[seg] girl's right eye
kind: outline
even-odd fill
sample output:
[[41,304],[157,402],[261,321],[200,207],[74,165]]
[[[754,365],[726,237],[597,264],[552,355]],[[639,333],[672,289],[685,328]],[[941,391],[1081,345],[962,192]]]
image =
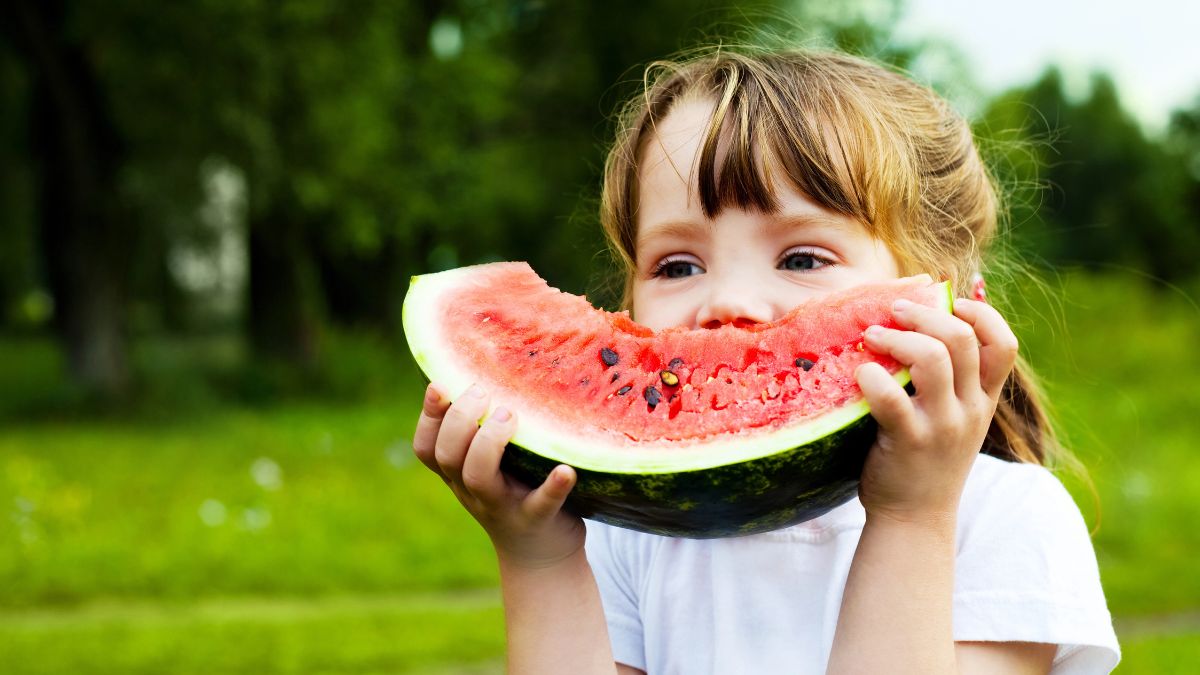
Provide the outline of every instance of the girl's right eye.
[[663,277],[672,279],[685,277],[703,273],[703,269],[695,263],[687,260],[679,259],[665,259],[659,263],[652,272],[651,276],[657,278]]

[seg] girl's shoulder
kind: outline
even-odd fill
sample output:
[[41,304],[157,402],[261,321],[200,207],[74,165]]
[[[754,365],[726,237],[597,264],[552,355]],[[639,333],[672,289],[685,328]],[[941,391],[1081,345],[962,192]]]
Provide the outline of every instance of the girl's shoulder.
[[994,603],[1006,595],[1015,602],[1020,597],[1028,605],[1035,597],[1040,602],[1052,598],[1075,607],[1089,606],[1093,617],[1108,619],[1090,530],[1078,506],[1061,481],[1049,470],[1039,465],[1014,463],[981,454],[967,481],[959,507],[956,543],[956,596],[959,600],[977,591]]
[[988,454],[980,453],[977,457],[968,477],[968,486],[973,483],[978,485],[989,484],[1011,481],[1019,483],[1023,481],[1036,481],[1061,483],[1050,469],[1038,464],[1009,461]]
[[1087,533],[1082,515],[1072,496],[1054,473],[1041,465],[1006,461],[986,454],[979,454],[964,486],[959,508],[960,538],[968,530],[981,526],[994,526],[1000,523],[1006,524],[1005,529],[1019,526],[1023,523],[1041,528],[1064,528]]
[[1054,584],[1080,573],[1099,586],[1096,558],[1089,527],[1079,507],[1070,493],[1054,473],[1041,465],[1011,462],[980,454],[964,487],[959,507],[956,545],[960,569],[965,560],[977,560],[984,566],[1001,559],[1012,561],[1015,571],[1025,569],[1030,561],[1044,561],[1038,572],[1049,575],[1048,582]]
[[956,543],[954,610],[956,640],[1049,642],[1060,645],[1053,672],[1109,672],[1117,663],[1120,653],[1104,594],[1090,530],[1073,497],[1051,470],[1038,465],[1009,462],[981,454],[970,473],[960,502]]

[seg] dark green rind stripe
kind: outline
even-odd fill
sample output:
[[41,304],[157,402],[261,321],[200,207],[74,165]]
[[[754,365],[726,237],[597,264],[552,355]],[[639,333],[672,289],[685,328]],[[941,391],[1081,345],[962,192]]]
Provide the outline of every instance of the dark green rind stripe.
[[[867,453],[876,438],[877,424],[869,414],[848,427],[808,444],[748,461],[703,470],[652,474],[629,474],[577,469],[578,481],[567,501],[567,508],[580,516],[618,526],[666,536],[709,538],[752,534],[776,529],[815,518],[854,497]],[[502,460],[502,469],[531,487],[539,486],[558,462],[509,443]]]

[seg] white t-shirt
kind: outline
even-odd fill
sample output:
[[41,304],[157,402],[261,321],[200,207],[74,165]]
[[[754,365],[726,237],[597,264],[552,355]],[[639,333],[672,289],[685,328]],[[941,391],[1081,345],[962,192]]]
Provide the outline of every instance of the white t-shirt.
[[[866,515],[857,498],[816,519],[781,530],[745,537],[699,540],[652,535],[587,521],[586,553],[600,588],[615,660],[655,675],[823,673],[831,650],[844,587]],[[1081,513],[1061,483],[1044,467],[1006,462],[981,453],[966,481],[958,515],[952,633],[956,641],[1026,641],[1059,644],[1052,671],[1055,675],[1109,673],[1117,664],[1120,652],[1102,590],[1094,551]]]

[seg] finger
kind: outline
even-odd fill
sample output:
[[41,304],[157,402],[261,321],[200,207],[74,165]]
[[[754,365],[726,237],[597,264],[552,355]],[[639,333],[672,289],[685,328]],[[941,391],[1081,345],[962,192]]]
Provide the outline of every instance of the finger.
[[500,470],[501,459],[505,448],[515,430],[515,420],[510,412],[504,407],[499,407],[487,418],[471,442],[462,469],[462,480],[464,487],[474,495],[484,501],[496,501],[503,497],[507,488],[507,484]]
[[919,400],[928,404],[934,412],[947,411],[957,401],[954,390],[952,363],[946,345],[935,338],[918,332],[885,328],[880,326],[870,326],[864,334],[864,341],[873,351],[889,355],[908,368]]
[[995,308],[986,303],[969,300],[955,300],[955,314],[972,327],[980,344],[980,383],[984,391],[993,399],[998,399],[1004,383],[1016,362],[1019,351],[1019,343],[1010,326]]
[[422,411],[419,417],[414,434],[412,446],[416,457],[428,468],[443,477],[435,457],[435,446],[438,434],[445,414],[450,405],[450,401],[436,383],[430,383],[425,394]]
[[467,450],[478,430],[478,423],[487,410],[488,400],[487,394],[477,385],[473,385],[447,409],[435,446],[435,455],[438,465],[442,472],[451,482],[461,486],[461,473]]
[[529,517],[536,520],[544,520],[556,514],[562,507],[570,491],[573,487],[577,479],[574,469],[567,465],[558,465],[549,475],[542,485],[528,494],[522,502],[522,510]]
[[895,431],[911,427],[915,421],[915,411],[912,401],[904,389],[883,366],[873,362],[869,362],[859,367],[855,372],[855,377],[869,406],[871,414],[883,428]]
[[950,357],[955,394],[961,399],[977,394],[980,388],[980,346],[974,329],[970,324],[955,316],[939,309],[899,299],[894,306],[893,315],[901,326],[939,340],[945,345]]

